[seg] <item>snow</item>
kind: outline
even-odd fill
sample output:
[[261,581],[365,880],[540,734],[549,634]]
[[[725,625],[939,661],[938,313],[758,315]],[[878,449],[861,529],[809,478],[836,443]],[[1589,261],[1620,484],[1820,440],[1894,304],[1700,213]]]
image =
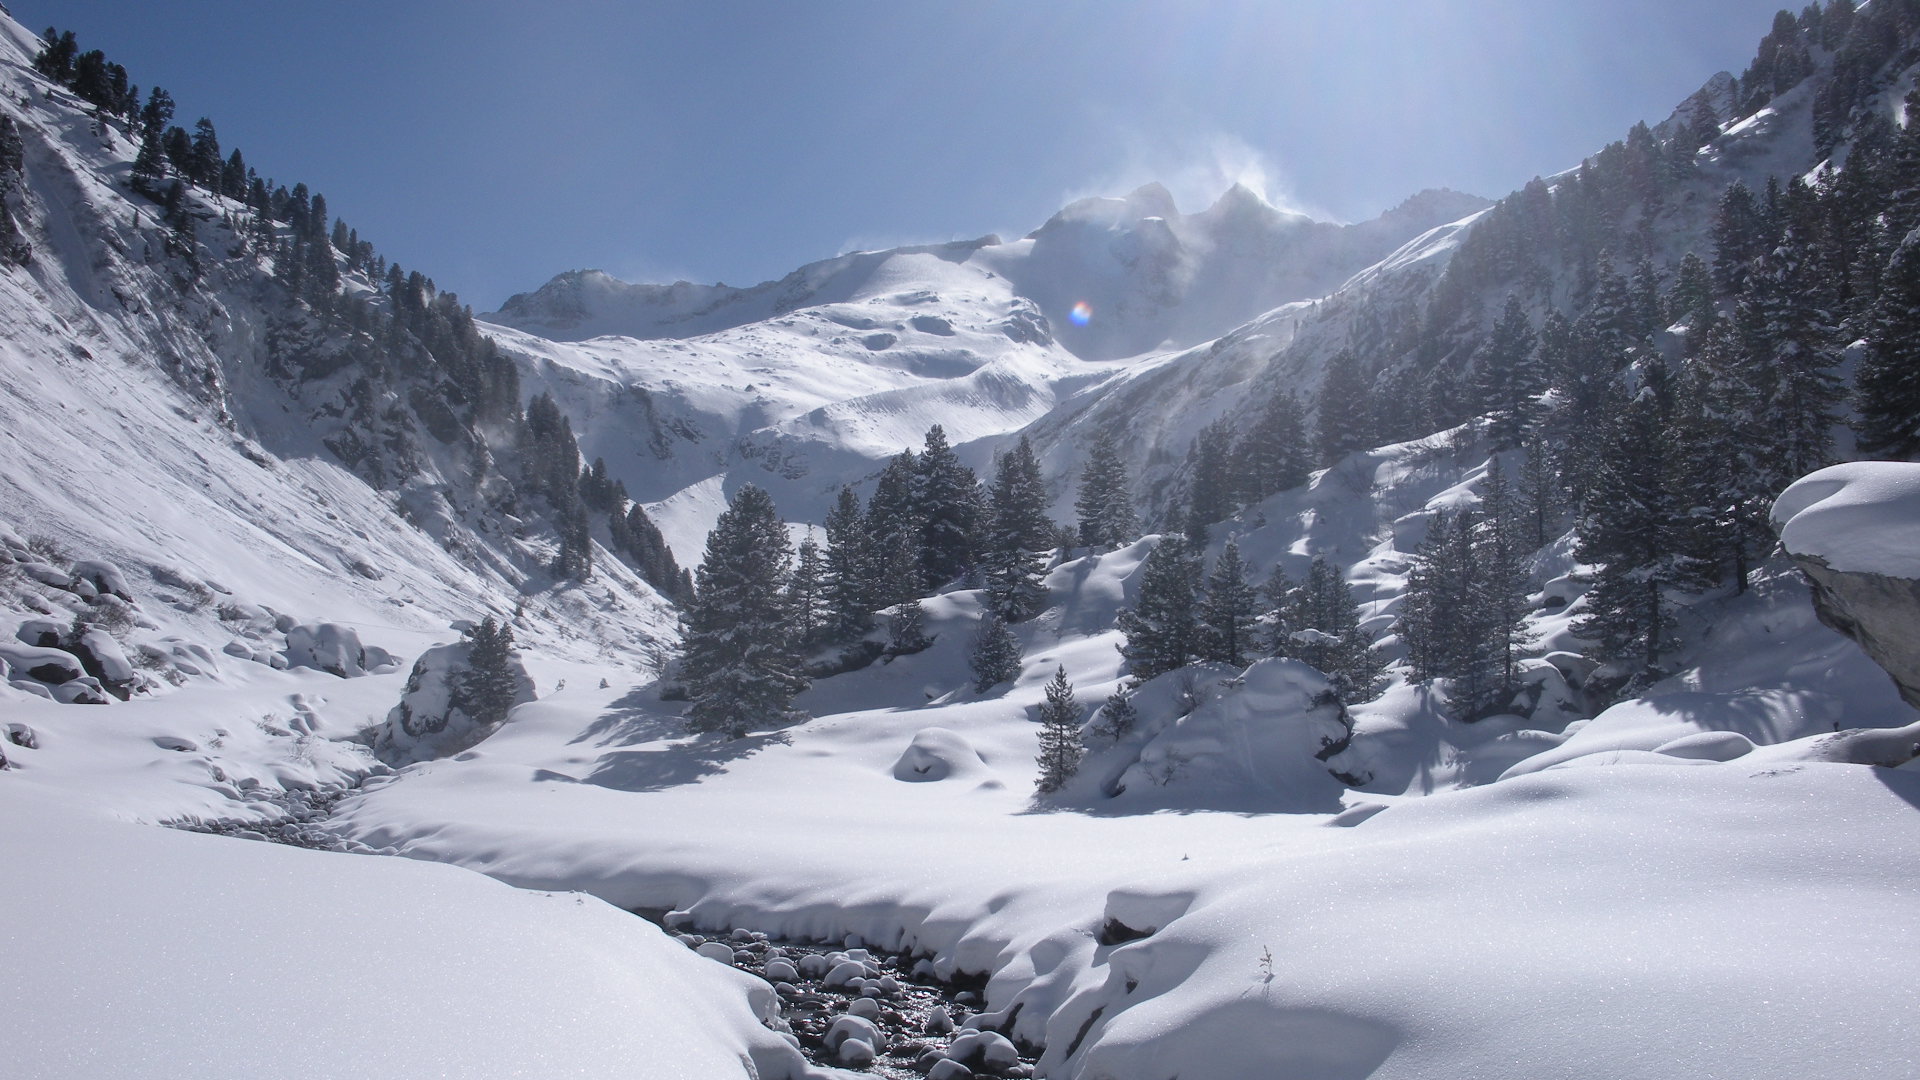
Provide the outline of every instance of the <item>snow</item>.
[[1776,500],[1771,517],[1783,544],[1793,554],[1819,558],[1832,569],[1920,580],[1920,541],[1915,540],[1920,524],[1920,463],[1865,461],[1831,466],[1812,473],[1789,486]]
[[[27,213],[41,261],[0,275],[0,652],[7,770],[0,772],[0,1002],[13,1069],[30,1076],[177,1076],[285,1062],[316,1075],[800,1076],[799,1056],[763,1023],[775,994],[733,970],[727,941],[691,950],[620,908],[669,911],[669,925],[834,941],[837,952],[768,962],[767,976],[861,985],[877,973],[863,947],[922,951],[934,972],[986,976],[985,999],[954,1052],[1007,1063],[1016,1042],[1044,1047],[1043,1075],[1120,1080],[1560,1075],[1793,1078],[1915,1075],[1914,949],[1920,718],[1856,646],[1820,625],[1786,560],[1768,562],[1746,595],[1693,598],[1674,678],[1599,710],[1572,629],[1584,585],[1564,536],[1534,559],[1530,712],[1462,723],[1405,678],[1342,713],[1320,675],[1290,660],[1189,668],[1138,688],[1139,723],[1115,744],[1094,733],[1081,774],[1054,797],[1033,794],[1041,686],[1063,666],[1087,716],[1123,681],[1113,615],[1135,595],[1149,540],[1055,568],[1045,613],[1019,626],[1021,675],[976,694],[965,661],[982,598],[964,589],[924,600],[929,649],[818,682],[796,702],[812,718],[734,741],[691,735],[658,681],[674,614],[618,567],[584,585],[543,590],[511,572],[512,536],[468,529],[434,501],[443,461],[398,505],[339,466],[256,362],[269,319],[236,279],[190,297],[136,255],[149,238],[117,182],[131,148],[103,145],[68,99],[0,97],[28,137]],[[799,523],[939,422],[977,468],[1013,434],[1033,434],[1064,508],[1080,446],[1102,425],[1127,425],[1136,478],[1162,495],[1186,440],[1278,383],[1306,388],[1369,306],[1419,299],[1471,229],[1479,201],[1439,192],[1350,231],[1285,215],[1239,189],[1195,215],[1149,189],[1068,207],[1030,238],[847,254],[762,286],[628,286],[596,273],[567,275],[497,317],[529,391],[549,390],[690,567],[729,492],[754,479]],[[1468,427],[1356,454],[1215,528],[1262,574],[1327,558],[1347,573],[1386,658],[1410,557],[1433,512],[1479,500],[1489,450]],[[1775,509],[1789,548],[1847,568],[1913,577],[1914,465],[1855,463],[1796,484]],[[534,683],[503,725],[382,762],[371,748],[398,704],[445,716],[448,630],[509,610]],[[1804,157],[1808,92],[1717,139],[1700,189]],[[120,702],[44,639],[111,610],[127,617],[83,635],[106,677],[145,680]],[[836,1020],[840,1061],[857,1066],[885,1047],[865,1004]],[[157,828],[163,823],[302,839],[322,853]],[[5,81],[17,82],[31,35],[0,19]]]
[[11,791],[0,790],[0,813],[8,822],[0,887],[0,945],[9,959],[0,976],[0,1010],[9,1018],[9,1074],[46,1079],[190,1077],[279,1062],[310,1075],[376,1078],[610,1076],[707,1078],[744,1074],[750,1061],[761,1077],[799,1076],[804,1068],[797,1051],[758,1024],[745,991],[752,978],[700,959],[649,925],[588,896],[516,890],[465,871],[404,860],[332,854],[57,814]]

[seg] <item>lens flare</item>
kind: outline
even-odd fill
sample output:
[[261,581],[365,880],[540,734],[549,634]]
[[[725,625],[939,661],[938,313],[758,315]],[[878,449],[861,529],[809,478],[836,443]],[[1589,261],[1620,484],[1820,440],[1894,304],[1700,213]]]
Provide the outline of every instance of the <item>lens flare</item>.
[[1069,313],[1069,319],[1075,326],[1087,326],[1092,318],[1092,306],[1083,300],[1075,303]]

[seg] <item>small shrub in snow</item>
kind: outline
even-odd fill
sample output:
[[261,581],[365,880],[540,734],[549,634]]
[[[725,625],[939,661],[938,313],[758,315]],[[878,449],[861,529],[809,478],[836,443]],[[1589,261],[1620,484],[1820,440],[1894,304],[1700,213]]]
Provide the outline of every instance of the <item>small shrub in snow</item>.
[[62,564],[70,564],[72,560],[71,554],[56,540],[44,535],[33,535],[26,540],[28,551],[49,563]]

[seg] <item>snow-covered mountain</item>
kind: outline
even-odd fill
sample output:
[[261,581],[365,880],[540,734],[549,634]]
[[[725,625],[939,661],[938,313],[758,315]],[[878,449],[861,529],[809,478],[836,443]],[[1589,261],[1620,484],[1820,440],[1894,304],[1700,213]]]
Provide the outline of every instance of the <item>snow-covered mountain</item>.
[[[1475,376],[1503,305],[1584,318],[1600,306],[1602,249],[1671,283],[1686,252],[1707,253],[1721,191],[1844,167],[1856,133],[1902,120],[1920,28],[1876,22],[1904,45],[1847,50],[1844,29],[1775,28],[1766,78],[1716,76],[1663,123],[1497,204],[1431,191],[1375,222],[1341,227],[1282,213],[1241,188],[1188,215],[1157,188],[1073,204],[1028,237],[845,254],[756,287],[628,285],[591,271],[565,275],[474,323],[453,299],[301,226],[302,203],[197,184],[138,192],[136,125],[31,70],[40,41],[0,17],[0,111],[22,146],[18,170],[0,153],[0,210],[25,248],[0,271],[0,867],[0,1012],[19,1026],[9,1061],[30,1077],[177,1076],[268,1061],[319,1074],[844,1077],[859,1069],[1118,1080],[1568,1075],[1834,1077],[1910,1075],[1920,716],[1875,657],[1912,659],[1914,466],[1859,465],[1809,476],[1775,508],[1794,555],[1826,573],[1818,609],[1792,561],[1763,551],[1741,585],[1686,585],[1662,672],[1626,694],[1578,628],[1596,601],[1571,507],[1551,508],[1525,558],[1520,693],[1476,720],[1412,677],[1404,616],[1422,544],[1441,516],[1485,507],[1526,461],[1450,390]],[[960,581],[920,599],[926,646],[817,679],[793,703],[807,718],[733,739],[690,733],[665,661],[679,612],[602,511],[576,500],[575,436],[691,565],[728,498],[751,480],[801,523],[939,423],[976,469],[1026,434],[1063,519],[1094,437],[1117,435],[1145,515],[1164,521],[1196,486],[1187,448],[1210,423],[1240,433],[1285,389],[1325,411],[1328,361],[1343,348],[1362,356],[1369,442],[1211,522],[1208,549],[1302,579],[1319,558],[1349,584],[1386,675],[1369,697],[1294,658],[1186,665],[1133,686],[1117,613],[1141,602],[1155,535],[1107,551],[1063,550],[1043,580],[1041,613],[1014,626],[1019,674],[979,690],[967,655],[990,598]],[[483,615],[513,628],[535,700],[389,754],[425,699],[447,708],[449,641]],[[1081,774],[1035,799],[1036,717],[1058,672],[1087,721]],[[1683,315],[1603,377],[1624,387],[1691,347]],[[1114,731],[1093,710],[1130,686],[1137,719]],[[557,569],[583,543],[592,573]]]

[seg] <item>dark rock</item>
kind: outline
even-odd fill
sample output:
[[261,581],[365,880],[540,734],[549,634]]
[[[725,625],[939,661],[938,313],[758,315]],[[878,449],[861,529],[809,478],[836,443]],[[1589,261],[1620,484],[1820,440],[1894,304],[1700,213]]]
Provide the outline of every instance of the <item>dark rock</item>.
[[1920,581],[1859,571],[1836,571],[1818,556],[1796,554],[1792,557],[1811,587],[1815,611],[1822,623],[1855,641],[1891,678],[1903,699],[1910,705],[1920,709]]

